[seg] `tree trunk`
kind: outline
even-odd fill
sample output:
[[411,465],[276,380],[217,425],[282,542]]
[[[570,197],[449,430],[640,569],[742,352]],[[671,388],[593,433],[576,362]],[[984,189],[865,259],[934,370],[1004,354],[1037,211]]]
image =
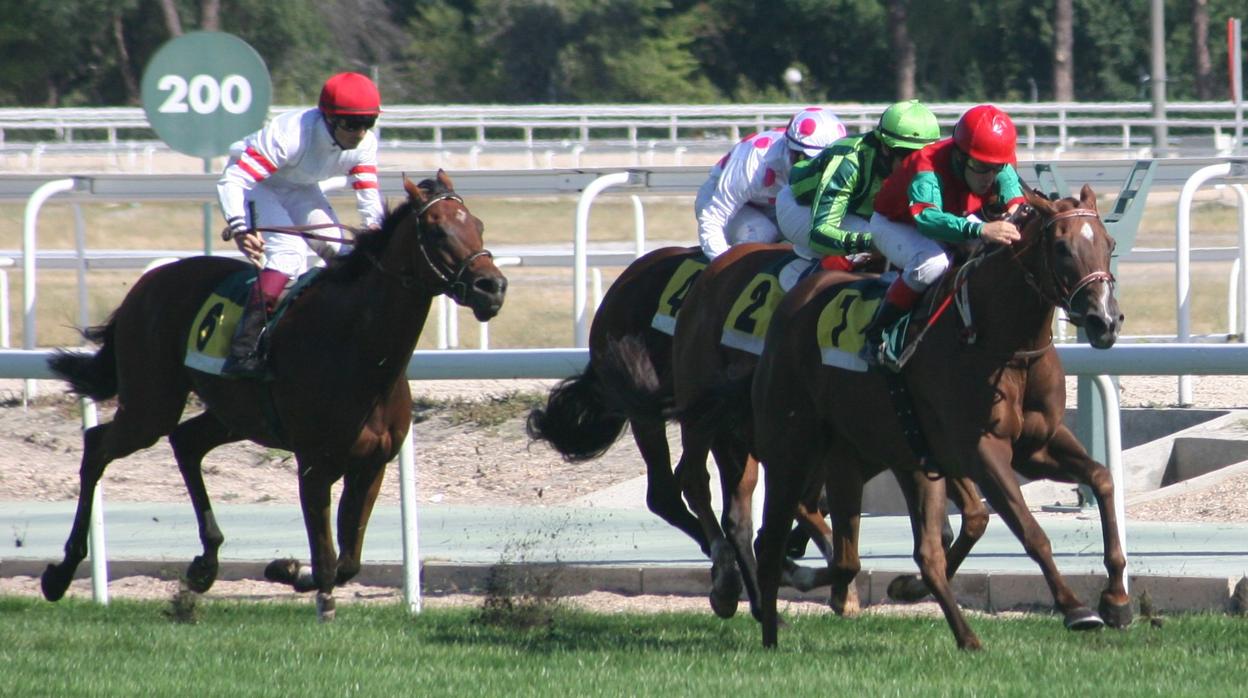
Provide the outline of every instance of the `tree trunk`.
[[1057,0],[1054,22],[1053,75],[1054,97],[1055,102],[1065,103],[1074,101],[1073,78],[1073,0]]
[[116,47],[118,59],[118,66],[126,92],[127,103],[136,104],[140,103],[140,92],[137,80],[132,68],[128,50],[126,46],[122,17],[120,11],[115,11],[112,17],[112,32]]
[[1209,23],[1208,0],[1191,0],[1191,9],[1193,58],[1195,95],[1198,100],[1204,101],[1214,99],[1212,68],[1208,45],[1209,33]]
[[907,22],[907,0],[888,0],[889,41],[891,50],[896,59],[895,85],[896,99],[901,100],[913,99],[915,95],[916,51],[915,46],[908,33]]
[[201,7],[201,15],[200,28],[205,31],[220,31],[220,0],[204,0]]
[[160,0],[159,4],[160,6],[166,28],[171,37],[176,37],[181,36],[183,32],[180,20],[176,6],[175,0]]

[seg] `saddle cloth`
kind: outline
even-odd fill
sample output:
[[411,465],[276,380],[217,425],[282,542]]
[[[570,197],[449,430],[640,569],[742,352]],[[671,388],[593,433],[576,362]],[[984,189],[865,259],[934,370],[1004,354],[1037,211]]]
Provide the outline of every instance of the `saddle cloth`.
[[793,288],[797,283],[819,267],[819,262],[806,259],[792,253],[756,275],[738,296],[725,321],[721,341],[723,345],[758,355],[762,353],[765,337],[772,317],[785,293]]
[[[242,315],[257,278],[257,270],[253,268],[231,273],[221,281],[201,306],[190,329],[184,363],[189,368],[214,375],[219,375],[229,353],[234,331]],[[284,294],[266,325],[267,333],[280,319],[292,302],[321,271],[321,267],[315,267],[299,277]]]
[[685,260],[679,265],[664,288],[659,300],[659,304],[651,323],[651,328],[669,335],[674,335],[677,314],[687,294],[697,278],[709,263],[705,256],[699,255]]
[[[852,371],[865,372],[869,367],[858,355],[864,344],[864,331],[874,316],[895,274],[891,273],[877,278],[859,280],[842,286],[830,298],[821,311],[817,323],[817,338],[823,364]],[[886,352],[893,357],[899,356],[906,337],[910,316],[909,313],[885,331]]]

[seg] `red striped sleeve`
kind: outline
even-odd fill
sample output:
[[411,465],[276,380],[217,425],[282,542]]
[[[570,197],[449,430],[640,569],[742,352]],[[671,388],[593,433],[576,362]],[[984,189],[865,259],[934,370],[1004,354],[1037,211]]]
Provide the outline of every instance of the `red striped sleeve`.
[[236,164],[241,169],[248,174],[251,178],[257,182],[262,181],[268,174],[254,168],[246,161],[240,159]]
[[269,174],[276,172],[278,168],[266,157],[254,147],[248,147],[245,152],[249,156],[259,164]]

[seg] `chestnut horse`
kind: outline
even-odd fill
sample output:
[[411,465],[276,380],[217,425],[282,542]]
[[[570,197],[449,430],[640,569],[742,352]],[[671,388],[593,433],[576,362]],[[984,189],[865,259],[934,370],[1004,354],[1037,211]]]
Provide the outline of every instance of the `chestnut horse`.
[[[1079,199],[1050,200],[1028,191],[1027,202],[1035,210],[1021,224],[1022,240],[1011,248],[983,249],[957,274],[931,289],[927,301],[948,297],[960,282],[973,332],[967,332],[953,312],[937,316],[900,375],[933,459],[950,476],[970,476],[1041,569],[1069,629],[1099,627],[1103,623],[1069,588],[1054,564],[1049,541],[1026,506],[1013,471],[1044,474],[1075,473],[1092,485],[1102,512],[1104,555],[1109,578],[1100,600],[1100,614],[1114,627],[1129,623],[1131,612],[1123,580],[1125,561],[1113,512],[1114,487],[1106,467],[1093,461],[1062,422],[1065,399],[1064,374],[1052,348],[1051,326],[1055,306],[1064,308],[1072,322],[1084,329],[1094,347],[1107,348],[1116,340],[1122,321],[1108,268],[1114,243],[1100,220],[1092,190],[1085,185]],[[766,466],[766,500],[758,547],[758,575],[764,646],[777,643],[776,595],[781,573],[785,533],[806,484],[822,476],[830,492],[845,482],[859,484],[883,469],[893,468],[906,495],[915,531],[915,556],[924,582],[939,602],[960,648],[979,648],[980,642],[963,617],[950,588],[940,531],[945,509],[945,481],[924,473],[897,417],[888,381],[882,372],[859,372],[823,366],[817,336],[818,317],[838,289],[834,279],[814,276],[788,294],[773,319],[753,383],[756,453]]]
[[[194,257],[159,267],[141,277],[105,325],[83,332],[101,347],[94,355],[62,352],[50,360],[53,372],[71,383],[74,392],[97,400],[118,397],[114,419],[85,431],[78,507],[61,564],[48,566],[41,579],[45,598],[60,599],[85,555],[93,493],[106,465],[168,436],[196,513],[203,552],[187,566],[186,582],[193,591],[207,591],[216,580],[222,535],[213,514],[201,471],[202,457],[220,445],[246,439],[268,447],[293,451],[298,463],[299,494],[311,553],[311,574],[301,574],[296,563],[275,560],[267,574],[302,591],[317,590],[318,617],[328,621],[334,614],[333,588],[359,573],[364,532],[388,462],[395,456],[411,425],[411,397],[405,373],[434,297],[444,292],[483,321],[497,315],[503,303],[507,282],[482,244],[483,223],[470,213],[443,171],[417,185],[405,179],[406,201],[387,215],[380,230],[358,234],[351,253],[334,259],[300,295],[270,333],[271,381],[231,380],[185,367],[187,340],[200,307],[224,278],[248,267],[247,263],[222,257]],[[339,555],[335,553],[330,515],[332,483],[344,479],[337,520]],[[206,405],[202,414],[180,421],[191,391]]]

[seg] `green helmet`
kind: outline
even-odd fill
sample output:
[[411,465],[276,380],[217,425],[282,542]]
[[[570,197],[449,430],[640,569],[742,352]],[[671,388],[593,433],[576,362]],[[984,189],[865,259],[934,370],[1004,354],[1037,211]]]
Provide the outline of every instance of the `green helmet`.
[[875,133],[884,144],[892,148],[918,149],[941,138],[938,121],[931,110],[917,100],[896,102],[884,111],[875,129]]

